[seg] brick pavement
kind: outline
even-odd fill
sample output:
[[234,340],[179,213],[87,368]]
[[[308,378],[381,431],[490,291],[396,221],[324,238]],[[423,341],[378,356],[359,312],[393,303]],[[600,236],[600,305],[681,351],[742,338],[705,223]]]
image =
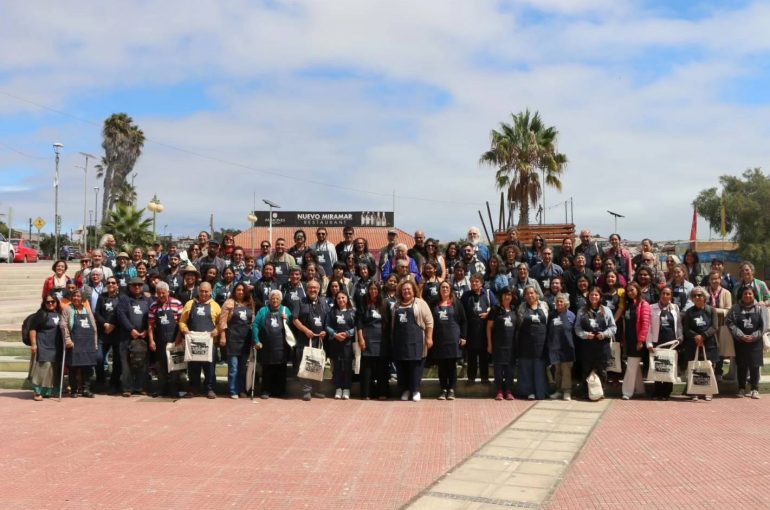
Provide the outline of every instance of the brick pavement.
[[770,400],[765,394],[761,400],[742,399],[733,397],[717,397],[710,403],[690,401],[678,398],[665,402],[638,400],[613,402],[550,501],[549,509],[621,509],[650,508],[687,509],[770,508]]
[[94,399],[31,402],[29,392],[1,391],[0,396],[0,418],[5,427],[0,456],[0,505],[3,509],[40,508],[206,508],[243,507],[281,509],[399,508],[477,449],[530,406],[528,402],[496,402],[490,399],[459,399],[455,401],[391,402],[270,400],[266,401],[193,399],[174,402],[147,398],[98,397]]

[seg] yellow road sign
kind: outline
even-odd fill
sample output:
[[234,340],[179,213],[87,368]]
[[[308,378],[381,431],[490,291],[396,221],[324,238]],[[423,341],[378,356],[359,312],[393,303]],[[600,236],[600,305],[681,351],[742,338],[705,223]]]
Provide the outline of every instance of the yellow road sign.
[[33,225],[37,228],[35,229],[41,230],[46,224],[43,218],[39,217],[38,217],[33,221]]

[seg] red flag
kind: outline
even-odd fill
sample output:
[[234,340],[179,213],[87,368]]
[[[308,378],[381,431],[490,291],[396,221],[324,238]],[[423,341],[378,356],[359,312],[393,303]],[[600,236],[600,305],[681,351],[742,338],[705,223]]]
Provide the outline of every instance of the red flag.
[[697,208],[698,207],[694,206],[693,216],[690,236],[690,240],[693,244],[697,239]]

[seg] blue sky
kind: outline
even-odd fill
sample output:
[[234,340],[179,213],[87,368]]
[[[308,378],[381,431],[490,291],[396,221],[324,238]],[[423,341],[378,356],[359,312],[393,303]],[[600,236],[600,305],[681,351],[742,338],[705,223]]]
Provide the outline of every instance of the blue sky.
[[[53,141],[63,142],[61,204],[65,230],[77,227],[82,217],[82,151],[101,154],[100,124],[111,112],[128,112],[149,139],[136,168],[136,186],[143,205],[156,192],[166,206],[162,221],[174,232],[197,233],[214,213],[217,224],[243,228],[254,192],[293,210],[389,210],[395,190],[397,225],[407,230],[421,228],[442,239],[456,238],[478,221],[477,210],[497,201],[491,169],[478,166],[479,155],[488,147],[489,131],[524,109],[536,110],[560,131],[559,148],[569,156],[563,192],[546,191],[547,214],[560,219],[563,201],[574,198],[577,225],[606,235],[612,227],[606,208],[627,214],[618,227],[626,238],[677,239],[689,235],[690,201],[701,189],[716,185],[718,176],[756,166],[767,167],[770,99],[770,38],[770,4],[747,1],[524,0],[513,2],[374,2],[349,0],[276,2],[199,2],[194,10],[183,2],[136,2],[120,13],[103,4],[50,2],[6,4],[0,23],[3,47],[15,49],[0,55],[0,211],[13,206],[15,217],[53,217]],[[99,186],[90,172],[89,187]]]

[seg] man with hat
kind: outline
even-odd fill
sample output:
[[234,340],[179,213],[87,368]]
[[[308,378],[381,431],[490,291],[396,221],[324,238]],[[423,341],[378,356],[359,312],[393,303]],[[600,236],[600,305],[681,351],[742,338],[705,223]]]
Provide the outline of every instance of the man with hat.
[[394,228],[390,228],[387,233],[387,237],[388,243],[380,249],[379,258],[379,265],[380,273],[382,274],[385,267],[388,265],[395,255],[395,249],[397,238],[398,230]]
[[121,293],[127,292],[128,288],[128,281],[137,276],[136,269],[128,263],[130,259],[127,253],[122,251],[117,254],[116,259],[116,264],[113,270],[113,275],[118,281]]
[[224,260],[218,256],[220,244],[217,240],[212,239],[208,241],[208,249],[207,254],[196,261],[194,263],[199,272],[203,275],[205,275],[210,267],[216,267],[218,273],[220,276],[228,264]]
[[200,278],[200,273],[194,265],[189,264],[179,271],[182,277],[182,284],[176,288],[173,295],[183,303],[195,298],[198,294],[198,282]]
[[[179,320],[179,331],[183,336],[191,332],[209,332],[215,343],[219,335],[217,325],[221,311],[220,307],[212,298],[212,286],[207,282],[202,282],[198,289],[198,296],[186,302]],[[200,392],[201,384],[200,378],[202,370],[204,374],[204,381],[208,399],[216,399],[215,387],[216,379],[216,363],[217,349],[213,349],[212,362],[188,362],[188,374],[190,386],[189,396],[194,397]],[[219,341],[219,347],[225,346],[225,339],[223,336]]]
[[144,281],[140,278],[134,277],[128,281],[128,291],[119,298],[117,309],[117,313],[120,342],[119,348],[122,371],[121,377],[122,395],[126,397],[143,392],[147,373],[148,348],[147,344],[148,334],[148,315],[151,301],[143,295]]

